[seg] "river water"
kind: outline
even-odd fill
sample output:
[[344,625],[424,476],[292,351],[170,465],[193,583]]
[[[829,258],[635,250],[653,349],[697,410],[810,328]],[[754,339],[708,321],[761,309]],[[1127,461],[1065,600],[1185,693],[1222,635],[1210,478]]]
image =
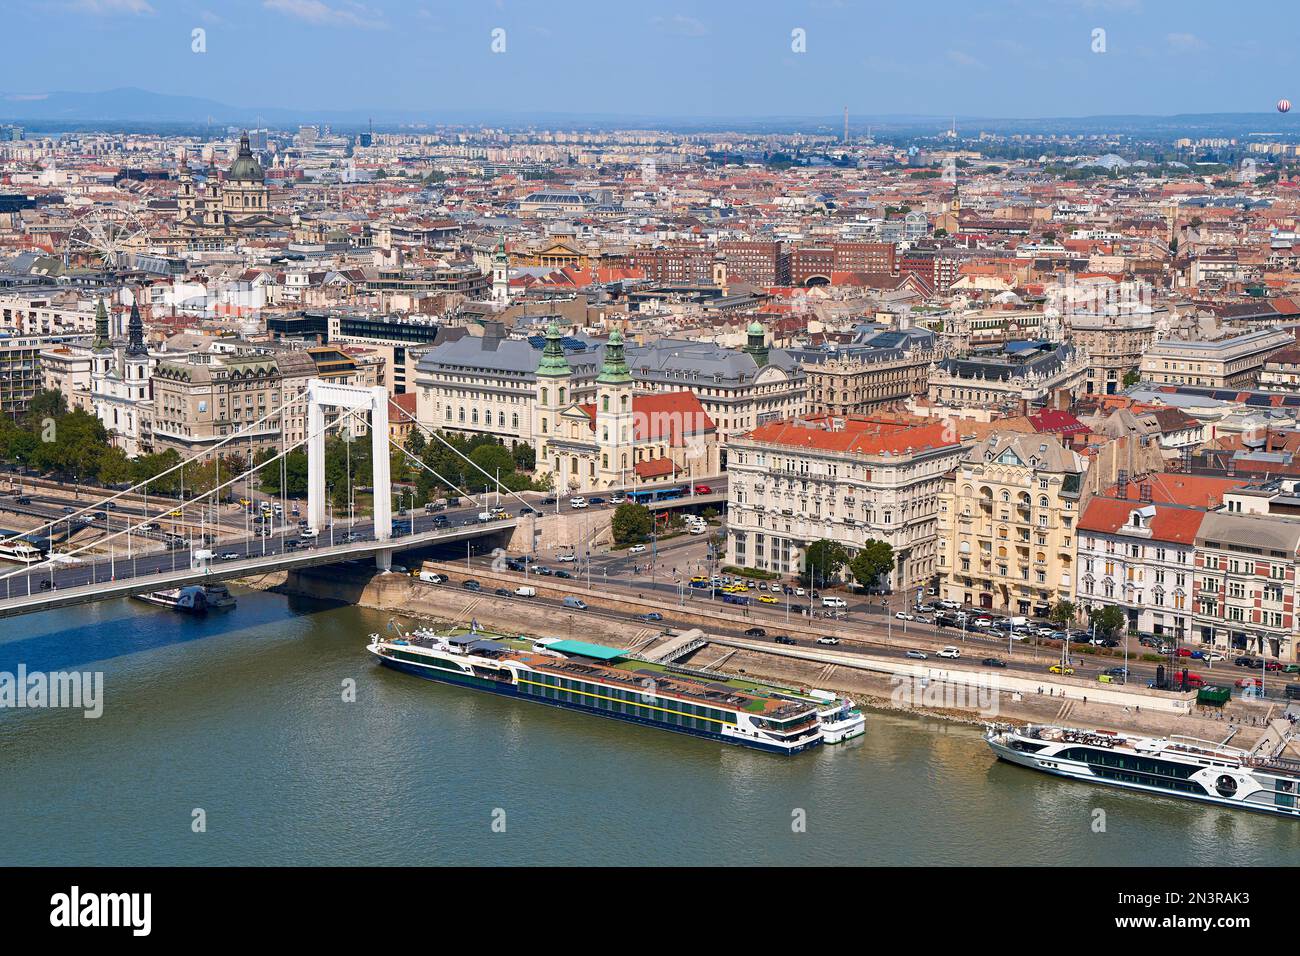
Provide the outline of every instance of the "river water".
[[[865,739],[784,758],[428,682],[380,668],[363,649],[367,635],[387,624],[381,613],[240,590],[237,609],[196,620],[134,602],[103,603],[0,622],[0,671],[86,669],[104,674],[104,710],[97,720],[69,710],[0,710],[0,864],[358,865],[371,864],[932,864],[1295,865],[1300,862],[1300,823],[1057,780],[994,761],[975,729],[915,717],[869,712]],[[355,682],[355,700],[345,700],[347,682]]]

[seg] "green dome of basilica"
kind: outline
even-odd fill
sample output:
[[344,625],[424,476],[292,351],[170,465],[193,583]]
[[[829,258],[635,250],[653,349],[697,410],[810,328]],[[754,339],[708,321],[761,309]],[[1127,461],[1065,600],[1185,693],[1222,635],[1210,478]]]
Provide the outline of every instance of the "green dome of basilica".
[[236,159],[229,169],[226,176],[227,181],[238,181],[262,183],[265,177],[263,169],[252,154],[247,133],[241,136],[239,152]]

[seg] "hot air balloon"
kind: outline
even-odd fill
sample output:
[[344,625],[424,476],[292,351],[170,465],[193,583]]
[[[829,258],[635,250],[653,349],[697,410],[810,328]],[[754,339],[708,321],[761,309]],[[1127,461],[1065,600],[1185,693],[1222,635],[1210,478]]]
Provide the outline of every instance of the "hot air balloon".
[[1279,113],[1285,113],[1289,112],[1291,108],[1291,102],[1284,98],[1277,101],[1276,108]]

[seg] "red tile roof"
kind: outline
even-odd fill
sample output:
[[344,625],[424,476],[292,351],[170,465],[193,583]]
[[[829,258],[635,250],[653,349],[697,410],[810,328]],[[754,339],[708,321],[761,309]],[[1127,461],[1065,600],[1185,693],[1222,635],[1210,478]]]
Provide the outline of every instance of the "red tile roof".
[[[1200,508],[1217,507],[1222,501],[1223,494],[1233,489],[1242,487],[1249,483],[1249,478],[1226,478],[1176,473],[1158,473],[1145,476],[1136,476],[1127,482],[1126,499],[1133,502],[1140,502],[1143,486],[1149,486],[1151,498],[1155,503],[1168,503]],[[1104,492],[1105,497],[1120,498],[1117,486],[1112,486]]]
[[675,463],[670,459],[665,457],[639,461],[635,463],[634,470],[641,479],[645,479],[668,476],[673,474],[675,470]]
[[1151,540],[1180,544],[1192,544],[1202,521],[1207,511],[1197,508],[1110,498],[1094,497],[1089,503],[1079,523],[1079,530],[1101,533],[1116,533],[1119,528],[1130,522],[1130,516],[1134,510],[1149,506],[1155,508],[1155,515],[1151,521]]
[[761,426],[748,433],[747,438],[759,442],[828,451],[863,454],[900,454],[956,445],[959,439],[946,423],[907,425],[870,419],[849,417],[843,420],[843,428],[830,430],[794,421],[776,422]]

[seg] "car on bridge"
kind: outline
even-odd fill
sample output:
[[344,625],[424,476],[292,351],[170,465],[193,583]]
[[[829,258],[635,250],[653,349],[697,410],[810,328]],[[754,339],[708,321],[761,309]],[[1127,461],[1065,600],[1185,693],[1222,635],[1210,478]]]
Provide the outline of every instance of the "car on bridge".
[[745,636],[754,637],[762,637],[766,636],[766,630],[761,627],[752,627],[744,631]]
[[840,639],[832,636],[824,636],[817,638],[816,643],[820,645],[834,646],[841,644]]
[[238,552],[232,551],[227,551],[220,554],[220,560],[233,560],[238,559],[242,556]]
[[1004,668],[1008,666],[1006,662],[996,657],[990,657],[985,659],[981,662],[983,666],[989,667]]
[[584,497],[574,497],[569,500],[570,509],[584,509],[588,507],[588,503]]
[[936,653],[938,657],[948,659],[955,659],[960,658],[961,653],[959,648],[952,646],[946,646]]
[[462,582],[462,588],[472,591],[480,591],[482,586],[480,582],[474,579],[470,579]]
[[706,484],[699,484],[695,486],[695,494],[709,494],[713,492],[710,486]]
[[780,644],[793,646],[797,646],[798,642],[794,639],[783,635],[779,635],[774,638],[774,642]]

